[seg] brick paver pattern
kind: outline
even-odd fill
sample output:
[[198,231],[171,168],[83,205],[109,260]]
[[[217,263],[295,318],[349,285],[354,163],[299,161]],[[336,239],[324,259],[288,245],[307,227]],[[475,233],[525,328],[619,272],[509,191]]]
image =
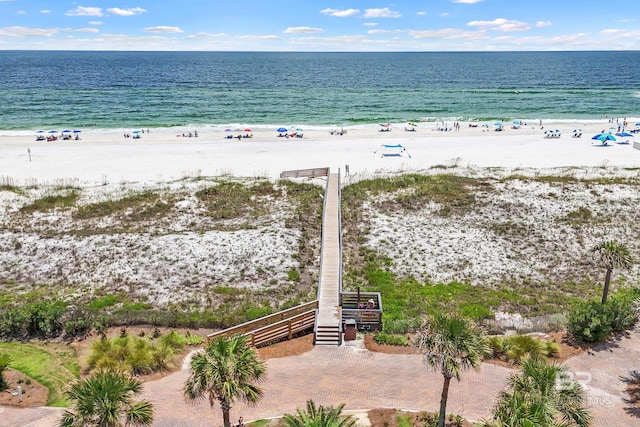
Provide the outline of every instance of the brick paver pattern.
[[[262,385],[265,390],[264,398],[253,408],[239,403],[232,411],[232,421],[241,415],[247,420],[274,417],[303,408],[307,399],[313,399],[317,404],[330,405],[346,404],[346,409],[363,409],[383,407],[434,411],[438,409],[442,383],[442,375],[427,368],[420,355],[392,355],[372,352],[353,346],[317,347],[303,355],[266,360],[268,377]],[[586,389],[589,407],[595,418],[594,427],[640,427],[640,417],[626,401],[626,382],[640,366],[640,333],[634,332],[610,344],[598,347],[592,352],[569,359],[566,364]],[[218,405],[211,409],[207,402],[186,403],[181,390],[189,371],[183,370],[159,380],[145,383],[143,396],[155,403],[155,427],[179,427],[222,426],[222,416]],[[482,372],[466,371],[461,382],[451,381],[447,412],[457,413],[473,420],[488,418],[498,392],[502,389],[511,370],[491,364],[483,364]],[[54,408],[23,409],[0,407],[0,426],[54,427],[61,411]]]

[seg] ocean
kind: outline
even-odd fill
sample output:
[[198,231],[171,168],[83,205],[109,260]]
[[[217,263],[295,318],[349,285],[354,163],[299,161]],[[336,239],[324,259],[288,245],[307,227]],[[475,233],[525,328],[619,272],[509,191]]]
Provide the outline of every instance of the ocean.
[[383,122],[489,121],[518,119],[527,120],[596,120],[608,117],[640,117],[640,51],[561,52],[403,53],[291,53],[269,52],[100,52],[78,51],[0,51],[0,131],[72,128],[97,131],[137,127],[158,128],[181,126],[211,128],[241,125],[271,127],[298,125],[306,128],[336,126],[365,126]]

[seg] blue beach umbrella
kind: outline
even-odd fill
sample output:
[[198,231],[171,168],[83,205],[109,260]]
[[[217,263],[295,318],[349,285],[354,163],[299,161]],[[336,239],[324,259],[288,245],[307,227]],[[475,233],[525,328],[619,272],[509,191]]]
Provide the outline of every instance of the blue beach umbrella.
[[612,134],[608,133],[603,133],[605,134],[598,134],[591,138],[594,140],[598,140],[602,142],[611,141],[616,141],[616,139]]
[[67,129],[65,130],[63,130],[62,133],[69,133],[72,131]]
[[287,132],[287,129],[283,127],[281,127],[277,129],[277,132],[281,133],[286,132]]
[[503,123],[501,122],[498,122],[494,123],[494,126],[503,126]]
[[521,124],[520,120],[515,120],[511,123],[514,125],[519,125]]
[[44,131],[43,130],[40,130],[36,131],[36,133],[44,133]]
[[52,134],[57,133],[59,132],[56,130],[50,130],[48,133]]
[[633,135],[629,133],[625,132],[618,132],[620,133],[616,133],[615,135],[621,137],[633,137]]
[[72,133],[79,133],[83,131],[76,129],[72,131],[74,132]]
[[140,130],[135,130],[131,133],[137,134],[141,132]]

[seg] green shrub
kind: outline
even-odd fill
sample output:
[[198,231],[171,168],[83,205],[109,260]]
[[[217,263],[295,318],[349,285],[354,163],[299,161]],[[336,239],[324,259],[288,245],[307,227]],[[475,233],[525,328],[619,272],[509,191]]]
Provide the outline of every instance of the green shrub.
[[8,385],[4,377],[4,372],[9,366],[12,360],[10,356],[8,354],[0,352],[0,391],[4,391],[8,386]]
[[118,296],[114,295],[104,295],[106,296],[99,297],[95,299],[88,304],[88,308],[93,311],[98,311],[104,308],[108,307],[113,306],[119,302]]
[[504,359],[518,363],[527,358],[551,357],[557,355],[561,349],[555,342],[542,340],[530,335],[525,335],[517,334],[504,337],[498,336],[492,336],[487,340],[492,350],[492,357],[500,359]]
[[504,341],[503,337],[497,336],[492,336],[488,338],[488,342],[490,347],[491,348],[493,357],[498,358],[502,357],[504,354]]
[[599,300],[594,299],[577,303],[571,310],[568,316],[567,329],[578,341],[587,342],[598,342],[608,337],[613,333],[622,332],[634,326],[637,320],[637,316],[633,306],[633,300],[637,297],[635,291],[617,293],[611,297],[606,304],[602,304]]
[[[144,337],[133,337],[127,336],[97,340],[92,346],[88,362],[89,367],[93,369],[110,369],[137,375],[150,373],[169,369],[175,348],[170,345],[176,341],[175,335],[167,339],[165,343],[160,342],[156,343]],[[168,333],[165,337],[172,335]]]
[[409,346],[410,342],[405,336],[401,335],[391,334],[383,332],[379,332],[374,335],[374,341],[379,344],[382,344],[398,346]]
[[289,282],[290,281],[300,282],[300,274],[298,270],[291,268],[293,269],[288,270],[287,274]]
[[504,346],[508,359],[515,362],[519,362],[526,358],[539,358],[548,356],[546,350],[547,347],[544,341],[529,335],[512,335],[504,339]]

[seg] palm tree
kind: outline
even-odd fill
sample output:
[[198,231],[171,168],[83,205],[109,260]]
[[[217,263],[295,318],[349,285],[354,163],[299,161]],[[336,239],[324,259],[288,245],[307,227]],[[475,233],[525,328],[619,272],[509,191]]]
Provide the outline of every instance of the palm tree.
[[266,369],[264,364],[260,359],[255,349],[250,347],[245,336],[235,336],[230,338],[219,338],[208,343],[203,351],[196,354],[192,357],[190,364],[191,373],[183,389],[185,396],[189,400],[202,400],[207,398],[212,407],[217,399],[221,407],[223,414],[224,427],[230,427],[229,413],[231,408],[236,400],[240,400],[253,405],[263,396],[263,390],[256,384],[264,380]]
[[484,357],[490,354],[490,348],[482,330],[470,320],[456,315],[441,315],[425,319],[419,331],[416,343],[424,355],[424,362],[430,367],[441,372],[444,378],[444,382],[441,396],[438,427],[444,427],[447,400],[450,382],[453,377],[460,381],[462,372],[470,367],[478,371]]
[[290,414],[285,414],[283,419],[287,427],[354,427],[358,421],[352,415],[346,416],[342,416],[341,414],[345,404],[341,404],[336,408],[330,407],[326,408],[323,406],[316,407],[312,400],[308,400],[306,404],[306,411],[299,409],[297,411],[297,416]]
[[569,427],[586,427],[591,425],[591,416],[584,407],[584,392],[581,386],[570,378],[566,367],[556,364],[547,364],[543,358],[530,358],[521,363],[521,371],[510,376],[507,389],[501,392],[493,412],[493,417],[500,427],[544,427],[548,426]]
[[147,401],[134,401],[133,397],[141,392],[142,386],[140,382],[124,374],[111,371],[102,371],[86,379],[75,382],[66,393],[71,403],[71,409],[65,411],[59,423],[59,427],[82,427],[97,426],[101,427],[144,426],[151,426],[153,421],[153,404]]
[[602,304],[606,304],[612,273],[614,268],[628,269],[632,266],[633,260],[626,245],[613,241],[607,241],[597,244],[591,251],[596,253],[601,263],[606,269],[606,274],[604,288],[602,298]]

